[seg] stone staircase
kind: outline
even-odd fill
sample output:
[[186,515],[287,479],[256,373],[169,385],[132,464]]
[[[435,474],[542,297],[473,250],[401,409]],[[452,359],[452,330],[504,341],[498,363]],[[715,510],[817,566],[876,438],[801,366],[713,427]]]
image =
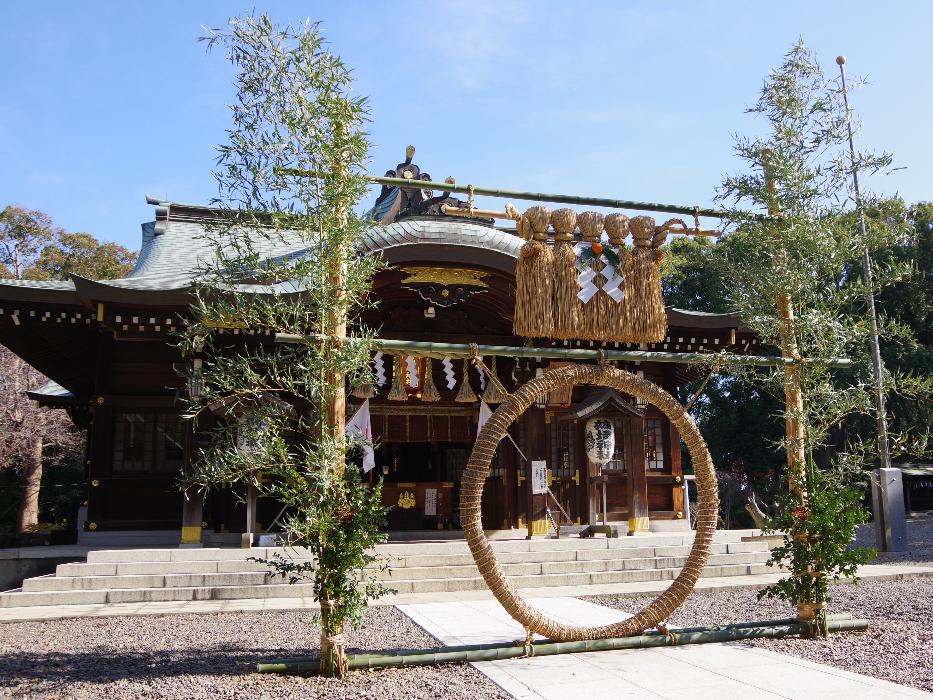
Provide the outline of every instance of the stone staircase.
[[[277,552],[301,559],[303,550],[255,547],[251,549],[182,549],[174,548],[89,551],[86,563],[60,564],[54,575],[26,579],[20,589],[0,594],[0,607],[305,597],[313,595],[310,583],[289,584],[268,572],[265,564],[248,559],[252,557],[268,557]],[[576,586],[670,580],[677,576],[690,550],[693,533],[670,533],[617,538],[517,540],[493,540],[492,545],[509,578],[515,587]],[[486,587],[463,539],[442,542],[394,543],[379,546],[379,553],[389,558],[392,571],[379,574],[397,593],[424,593],[481,590]],[[703,577],[740,576],[767,572],[768,542],[753,537],[757,531],[718,531]]]

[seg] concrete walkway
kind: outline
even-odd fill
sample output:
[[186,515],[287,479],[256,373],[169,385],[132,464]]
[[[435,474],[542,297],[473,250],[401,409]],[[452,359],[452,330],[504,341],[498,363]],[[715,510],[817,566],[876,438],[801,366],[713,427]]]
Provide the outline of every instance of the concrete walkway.
[[[319,606],[311,597],[267,598],[216,600],[45,606],[31,606],[0,608],[0,623],[78,617],[102,617],[216,613],[220,612],[304,609],[315,609]],[[670,585],[670,581],[648,581],[644,582],[582,586],[559,586],[521,589],[520,594],[526,598],[578,597],[619,594],[631,595],[657,593],[664,590]],[[376,605],[400,605],[441,602],[470,601],[493,601],[493,597],[488,590],[388,595],[372,603]],[[700,578],[694,590],[712,592],[733,589],[759,589],[780,579],[783,573]],[[933,566],[883,564],[862,566],[859,570],[859,576],[866,580],[898,580],[908,578],[933,577]]]
[[[823,698],[886,700],[931,697],[927,693],[884,681],[738,643],[724,643],[653,649],[608,651],[479,662],[473,665],[518,700],[557,700],[619,698],[723,699],[792,698],[811,700]],[[448,646],[523,639],[523,630],[494,600],[400,605],[400,609],[424,629]],[[557,620],[583,625],[600,625],[629,617],[624,613],[575,598],[530,599],[530,603]]]

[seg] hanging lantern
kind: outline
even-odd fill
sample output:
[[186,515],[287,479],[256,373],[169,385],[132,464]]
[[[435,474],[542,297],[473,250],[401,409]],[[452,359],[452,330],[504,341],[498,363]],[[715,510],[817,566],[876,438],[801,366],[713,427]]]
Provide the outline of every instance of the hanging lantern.
[[611,420],[606,418],[596,417],[587,421],[585,428],[584,446],[587,457],[593,463],[603,466],[612,460],[615,450],[614,426]]

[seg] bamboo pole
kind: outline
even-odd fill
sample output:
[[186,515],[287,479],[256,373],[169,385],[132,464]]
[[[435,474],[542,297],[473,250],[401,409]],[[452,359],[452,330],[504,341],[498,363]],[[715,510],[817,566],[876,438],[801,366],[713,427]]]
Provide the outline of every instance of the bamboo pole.
[[[804,408],[802,390],[801,359],[796,331],[796,325],[793,301],[788,293],[782,291],[777,293],[776,303],[779,319],[781,349],[784,366],[785,418],[789,490],[796,495],[802,505],[806,505],[807,497],[805,486],[806,465],[805,446],[805,431],[803,422]],[[773,193],[777,191],[777,184],[773,177],[767,164],[769,153],[765,153],[765,178],[767,188]],[[780,262],[785,255],[783,249],[779,248],[773,254],[774,261]],[[769,216],[774,216],[779,213],[770,201],[768,207]]]
[[[651,632],[636,636],[571,642],[538,641],[532,646],[534,656],[542,656],[610,650],[646,648],[732,641],[762,638],[781,638],[791,636],[812,636],[813,625],[793,619],[767,621],[742,623],[717,627],[700,627],[673,629],[667,633]],[[349,670],[438,664],[456,662],[471,662],[525,657],[529,653],[523,644],[512,642],[458,646],[374,654],[357,654],[348,656]],[[291,673],[304,674],[315,673],[318,668],[317,659],[284,659],[279,661],[258,664],[257,669],[260,673]],[[868,620],[853,619],[849,616],[828,616],[826,626],[828,632],[859,631],[867,629]]]
[[[474,208],[468,209],[443,204],[440,208],[441,212],[446,215],[450,216],[470,218],[488,218],[514,220],[514,217],[507,212]],[[672,228],[667,231],[669,235],[682,235],[712,237],[720,237],[722,233],[715,230],[707,230],[683,228]]]
[[[533,192],[441,182],[377,176],[365,176],[370,183],[392,186],[468,194],[483,195],[509,199],[595,206],[610,208],[643,211],[650,211],[724,219],[730,218],[732,214],[723,210],[671,204],[642,202],[629,200]],[[302,177],[321,178],[331,174],[292,168],[275,168],[275,173]]]
[[[773,356],[747,356],[725,353],[685,353],[630,350],[591,349],[554,347],[546,348],[499,345],[478,345],[462,343],[448,343],[382,339],[376,339],[372,342],[375,349],[391,353],[406,353],[438,358],[449,357],[453,358],[470,357],[475,349],[479,354],[517,358],[531,358],[582,361],[603,359],[615,361],[675,363],[733,364],[752,366],[787,366],[794,363],[811,364],[821,364],[835,368],[851,367],[852,360],[845,358],[794,358]],[[307,337],[293,334],[278,333],[274,336],[277,343],[307,343]]]

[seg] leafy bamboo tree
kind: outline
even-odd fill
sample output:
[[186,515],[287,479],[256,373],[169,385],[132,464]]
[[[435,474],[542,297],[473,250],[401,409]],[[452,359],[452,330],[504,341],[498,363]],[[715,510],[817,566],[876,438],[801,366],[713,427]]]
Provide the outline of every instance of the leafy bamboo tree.
[[[732,208],[737,229],[721,252],[720,263],[729,282],[730,302],[766,344],[779,347],[787,358],[852,357],[856,362],[851,372],[831,372],[822,364],[793,364],[760,378],[786,400],[784,414],[787,423],[788,481],[801,517],[807,517],[806,492],[832,482],[815,477],[814,452],[829,441],[835,427],[853,417],[870,415],[873,411],[869,328],[865,320],[866,283],[861,274],[860,253],[865,247],[874,252],[894,245],[904,235],[904,218],[874,216],[863,238],[852,212],[845,109],[839,83],[825,77],[813,54],[800,42],[790,50],[780,68],[768,75],[758,101],[749,111],[766,119],[767,135],[736,140],[736,153],[750,166],[747,172],[726,178],[717,198]],[[825,590],[805,579],[847,565],[843,544],[814,568],[791,567],[793,584],[775,591],[801,600]],[[836,448],[833,468],[850,475],[871,465],[875,439],[863,441],[855,434]],[[876,289],[885,287],[905,276],[910,267],[893,260],[873,268]],[[867,174],[883,173],[892,164],[890,154],[859,153],[855,167]],[[928,390],[920,381],[901,381],[890,372],[886,378],[887,391]],[[739,208],[768,211],[769,217],[744,214]],[[900,332],[894,324],[885,321],[881,332],[888,334]],[[868,197],[868,210],[878,209],[878,200]],[[854,529],[856,518],[846,525]]]
[[[380,503],[380,491],[361,484],[358,467],[345,461],[349,446],[344,436],[344,387],[366,381],[371,334],[357,323],[378,262],[357,253],[367,223],[353,209],[367,190],[363,174],[369,144],[363,128],[368,119],[366,99],[352,95],[350,72],[325,43],[316,23],[295,28],[276,26],[266,15],[231,20],[227,29],[207,36],[209,46],[222,45],[238,74],[228,143],[218,149],[219,218],[207,234],[217,254],[200,278],[193,319],[182,340],[182,349],[195,359],[192,379],[202,386],[188,413],[203,431],[220,414],[187,483],[205,489],[218,483],[249,482],[288,506],[284,526],[288,543],[307,547],[311,562],[273,561],[273,568],[293,582],[308,574],[321,607],[321,673],[341,676],[347,668],[342,634],[346,620],[358,623],[367,600],[385,590],[375,579],[359,580],[374,560],[371,547],[380,541],[385,512]],[[299,344],[275,345],[273,333],[292,333],[308,338]],[[283,167],[313,172],[316,178],[284,173]]]

